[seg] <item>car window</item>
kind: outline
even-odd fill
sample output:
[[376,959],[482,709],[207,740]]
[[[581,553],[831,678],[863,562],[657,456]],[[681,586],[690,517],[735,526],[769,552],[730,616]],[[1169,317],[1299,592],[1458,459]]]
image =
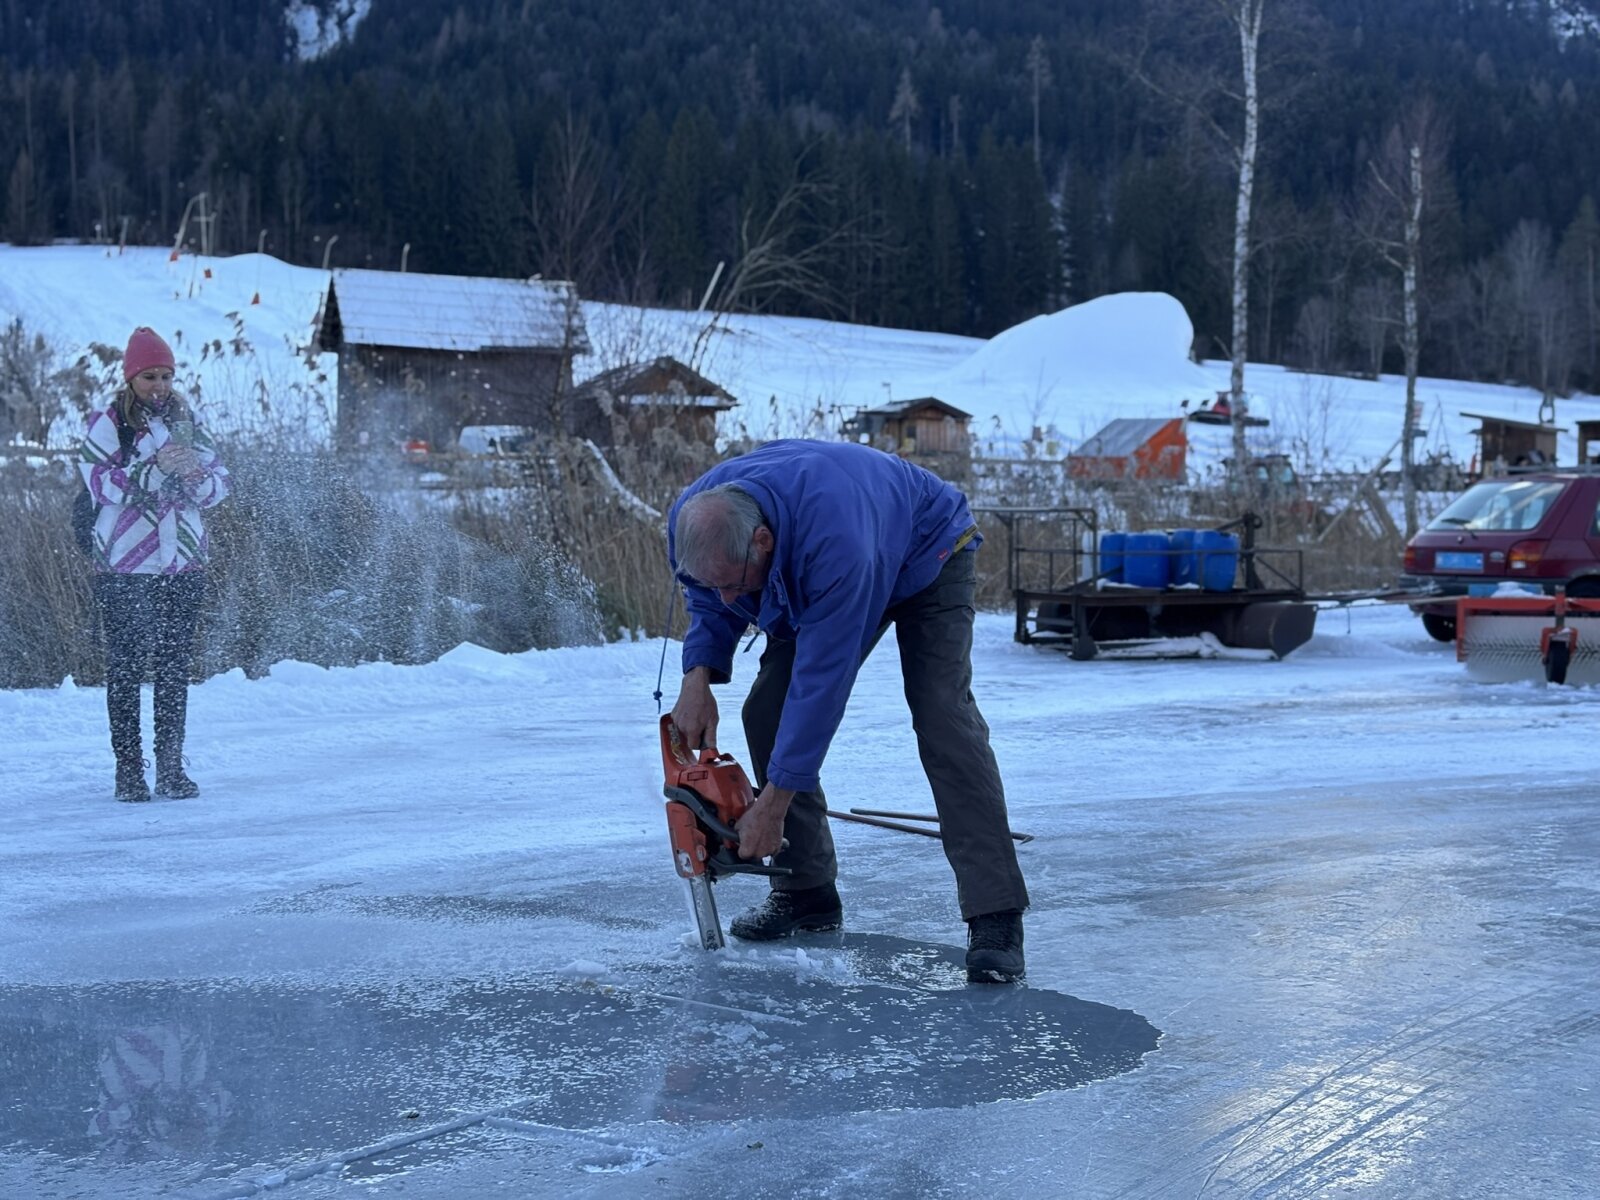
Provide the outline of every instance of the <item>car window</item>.
[[1538,526],[1567,485],[1565,481],[1493,480],[1477,484],[1455,500],[1426,527],[1431,530],[1467,529],[1477,531],[1530,531]]

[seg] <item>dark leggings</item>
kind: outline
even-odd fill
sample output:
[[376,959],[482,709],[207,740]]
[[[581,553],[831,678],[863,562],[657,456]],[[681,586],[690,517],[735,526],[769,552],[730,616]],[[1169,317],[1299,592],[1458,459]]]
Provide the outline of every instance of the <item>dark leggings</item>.
[[142,755],[140,720],[140,688],[153,659],[154,679],[155,756],[158,764],[181,762],[194,637],[205,588],[204,572],[196,571],[173,575],[99,573],[94,579],[94,589],[103,628],[107,699],[112,747],[119,762],[137,761]]

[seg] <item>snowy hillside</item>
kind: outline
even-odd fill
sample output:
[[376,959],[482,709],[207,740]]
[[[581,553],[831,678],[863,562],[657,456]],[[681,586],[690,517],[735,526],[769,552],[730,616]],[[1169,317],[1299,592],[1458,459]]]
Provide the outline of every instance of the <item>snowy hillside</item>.
[[[666,353],[692,362],[741,401],[723,429],[728,436],[836,436],[841,420],[860,407],[930,394],[970,412],[984,452],[1011,456],[1038,431],[1037,451],[1057,458],[1114,418],[1177,415],[1228,388],[1228,363],[1193,364],[1186,356],[1193,329],[1180,304],[1164,294],[1121,294],[1030,320],[989,340],[781,317],[736,315],[722,319],[707,337],[705,315],[592,303],[584,306],[594,352],[576,366],[579,379],[624,362]],[[334,359],[308,359],[304,350],[326,285],[327,273],[259,255],[171,261],[165,249],[68,246],[35,249],[0,246],[0,317],[47,336],[67,362],[97,343],[120,348],[133,325],[147,323],[171,335],[183,366],[220,428],[247,428],[263,419],[263,399],[275,419],[324,439],[332,423]],[[1308,374],[1255,364],[1246,375],[1252,413],[1272,422],[1251,435],[1258,448],[1282,450],[1317,469],[1364,468],[1391,451],[1400,429],[1404,381],[1390,376],[1374,381]],[[1473,454],[1471,412],[1536,421],[1540,397],[1532,389],[1427,379],[1418,384],[1429,451],[1447,449],[1462,463]],[[1191,466],[1201,472],[1228,453],[1229,429],[1191,425]],[[1588,396],[1558,401],[1558,422],[1600,415],[1600,404]],[[1571,462],[1576,445],[1568,433],[1560,459]]]

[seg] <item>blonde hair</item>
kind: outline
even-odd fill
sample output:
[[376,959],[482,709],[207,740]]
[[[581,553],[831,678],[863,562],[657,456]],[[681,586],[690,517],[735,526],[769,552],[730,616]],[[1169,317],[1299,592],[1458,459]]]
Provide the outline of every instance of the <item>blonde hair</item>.
[[[131,384],[126,383],[117,389],[113,399],[119,420],[128,427],[141,432],[149,429],[149,412],[133,390]],[[192,410],[182,396],[175,391],[170,393],[166,412],[168,420],[194,420]]]

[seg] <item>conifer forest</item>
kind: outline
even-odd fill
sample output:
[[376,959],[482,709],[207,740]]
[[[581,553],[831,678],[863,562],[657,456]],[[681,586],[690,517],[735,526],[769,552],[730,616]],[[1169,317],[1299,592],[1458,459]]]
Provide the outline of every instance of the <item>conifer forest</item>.
[[[1196,355],[1227,358],[1241,104],[1239,39],[1216,0],[796,0],[778,5],[747,0],[320,0],[78,0],[61,4],[0,0],[0,237],[24,246],[59,239],[188,244],[217,255],[261,251],[301,264],[573,279],[586,298],[689,307],[700,304],[982,336],[1109,291],[1162,290],[1181,299],[1196,324]],[[1555,393],[1600,385],[1600,26],[1576,0],[1265,0],[1260,46],[1260,139],[1250,231],[1249,358],[1363,375],[1400,368],[1401,281],[1393,260],[1395,155],[1408,145],[1427,188],[1421,219],[1421,369],[1428,374],[1529,384]],[[313,53],[291,17],[328,35]]]

